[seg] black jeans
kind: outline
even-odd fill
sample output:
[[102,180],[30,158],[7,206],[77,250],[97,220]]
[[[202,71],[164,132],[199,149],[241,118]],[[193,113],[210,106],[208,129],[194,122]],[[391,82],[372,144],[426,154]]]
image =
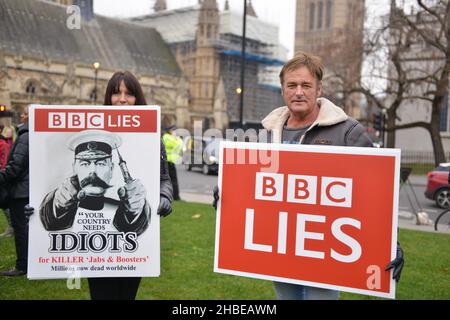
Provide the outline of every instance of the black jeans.
[[10,215],[12,228],[14,229],[14,233],[16,252],[17,259],[16,260],[16,269],[21,270],[27,272],[28,245],[28,219],[25,215],[24,210],[25,205],[29,203],[29,198],[24,198],[22,199],[15,199],[11,200],[10,207]]
[[169,175],[171,179],[173,187],[173,196],[174,200],[180,200],[178,183],[177,174],[175,164],[168,162]]
[[134,300],[136,296],[140,284],[141,278],[139,277],[125,277],[121,278],[88,278],[89,288],[92,301],[93,300]]

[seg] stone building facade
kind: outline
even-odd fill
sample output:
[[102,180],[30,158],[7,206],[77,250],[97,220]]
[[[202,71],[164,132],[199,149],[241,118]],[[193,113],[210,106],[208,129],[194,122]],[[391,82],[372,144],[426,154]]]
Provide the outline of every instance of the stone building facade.
[[345,86],[350,87],[359,82],[360,80],[363,57],[363,37],[365,10],[365,0],[297,0],[295,42],[295,51],[305,51],[320,56],[324,63],[326,70],[326,76],[324,83],[324,94],[343,106],[346,112],[355,118],[359,118],[360,108],[360,100],[358,96],[348,98],[337,92],[343,91],[338,87],[343,83],[337,84],[334,75],[338,75],[341,81],[343,80]]
[[[102,104],[107,82],[114,72],[127,69],[136,75],[142,86],[148,103],[161,105],[163,125],[172,124],[189,128],[190,120],[188,105],[188,85],[170,49],[155,29],[119,20],[94,15],[92,11],[83,14],[79,28],[71,29],[68,20],[75,17],[68,10],[67,6],[74,3],[70,0],[47,1],[39,0],[0,0],[0,11],[2,15],[0,22],[0,104],[4,104],[14,112],[17,122],[19,113],[29,104],[76,105]],[[83,0],[87,8],[92,8],[92,0]],[[95,61],[101,65],[96,72],[93,66]]]
[[[166,11],[166,1],[158,0],[155,4],[154,13],[130,19],[135,23],[156,28],[169,45],[179,64],[189,82],[189,108],[191,112],[191,122],[203,121],[205,127],[223,129],[240,126],[240,96],[239,92],[241,77],[242,31],[242,14],[238,14],[230,10],[228,0],[221,11],[216,0],[204,0],[193,6]],[[246,55],[244,89],[243,92],[244,98],[242,117],[244,127],[257,127],[262,119],[273,109],[284,104],[277,76],[287,56],[287,50],[278,43],[278,27],[258,19],[250,1],[247,1]]]

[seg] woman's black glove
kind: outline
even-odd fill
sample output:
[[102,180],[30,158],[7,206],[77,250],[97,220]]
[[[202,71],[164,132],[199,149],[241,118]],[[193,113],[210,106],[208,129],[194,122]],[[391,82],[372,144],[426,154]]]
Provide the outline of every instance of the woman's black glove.
[[158,215],[164,217],[168,215],[172,212],[172,208],[170,200],[162,196],[161,198],[160,196],[160,202],[158,210]]
[[214,199],[212,205],[213,206],[216,211],[217,209],[217,204],[219,200],[219,189],[217,185],[216,185],[213,190],[213,195]]
[[397,242],[397,250],[396,257],[393,261],[389,263],[385,270],[386,271],[393,269],[394,269],[393,275],[393,279],[395,279],[397,283],[398,281],[399,283],[401,273],[404,265],[404,254],[399,242]]
[[34,208],[32,207],[28,204],[26,205],[25,205],[24,209],[24,213],[27,218],[28,218],[32,215],[34,214]]

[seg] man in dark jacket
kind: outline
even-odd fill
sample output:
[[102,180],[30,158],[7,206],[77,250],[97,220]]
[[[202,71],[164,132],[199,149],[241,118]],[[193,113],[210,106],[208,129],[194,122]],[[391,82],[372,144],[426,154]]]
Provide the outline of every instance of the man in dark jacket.
[[[346,115],[344,111],[329,100],[322,97],[322,81],[324,73],[324,67],[319,58],[299,51],[296,56],[285,64],[280,73],[280,78],[282,94],[287,106],[277,108],[262,120],[263,127],[268,131],[269,141],[273,143],[341,146],[356,147],[372,147],[373,145],[364,128],[359,122]],[[281,282],[274,282],[274,287],[278,299],[289,300],[339,300],[339,292],[334,290]],[[386,270],[394,269],[393,278],[398,282],[404,261],[402,248],[398,246],[397,257],[387,266]],[[220,197],[217,186],[214,190],[214,207]]]
[[[276,109],[261,121],[263,125],[271,134],[273,143],[327,145],[357,147],[372,147],[373,145],[364,128],[358,121],[347,116],[344,111],[329,100],[321,97],[322,91],[322,81],[324,73],[324,68],[319,58],[299,51],[296,56],[285,64],[280,74],[282,94],[287,105]],[[318,299],[335,300],[339,298],[339,291],[279,282],[273,282],[278,299],[294,299],[305,300]],[[399,246],[397,258],[387,268],[395,268],[393,276],[398,282],[403,264],[403,252]]]
[[15,236],[16,256],[17,254],[16,265],[14,269],[6,271],[0,273],[0,276],[16,276],[25,275],[27,271],[28,241],[28,220],[24,212],[25,205],[29,203],[29,145],[28,124],[24,124],[19,128],[18,137],[12,146],[9,155],[7,164],[4,170],[0,170],[0,184],[7,185],[10,191],[11,201],[9,206],[11,217],[11,221]]

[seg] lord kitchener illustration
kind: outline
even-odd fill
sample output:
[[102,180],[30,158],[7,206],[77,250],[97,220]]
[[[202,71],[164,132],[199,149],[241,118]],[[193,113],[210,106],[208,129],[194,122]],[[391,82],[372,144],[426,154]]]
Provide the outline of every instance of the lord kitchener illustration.
[[[73,232],[99,229],[105,231],[116,230],[120,232],[135,232],[138,236],[146,230],[150,222],[151,209],[146,199],[146,189],[139,179],[133,179],[119,151],[122,141],[118,135],[107,131],[97,130],[87,130],[74,134],[67,142],[68,147],[75,154],[72,165],[73,175],[67,178],[54,190],[47,194],[41,204],[39,211],[40,218],[44,227],[48,231],[56,231],[69,229]],[[113,187],[110,183],[113,177],[114,171],[113,153],[115,149],[119,160],[118,164],[123,177],[124,184],[117,188],[118,200],[104,196],[107,190]]]

